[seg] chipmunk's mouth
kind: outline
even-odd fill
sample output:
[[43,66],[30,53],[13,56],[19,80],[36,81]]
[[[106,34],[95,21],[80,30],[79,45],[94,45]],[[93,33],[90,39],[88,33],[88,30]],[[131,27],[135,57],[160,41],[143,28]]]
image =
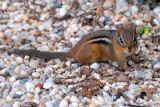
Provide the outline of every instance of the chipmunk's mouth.
[[131,50],[125,50],[125,54],[128,56],[134,55],[132,54],[135,53]]

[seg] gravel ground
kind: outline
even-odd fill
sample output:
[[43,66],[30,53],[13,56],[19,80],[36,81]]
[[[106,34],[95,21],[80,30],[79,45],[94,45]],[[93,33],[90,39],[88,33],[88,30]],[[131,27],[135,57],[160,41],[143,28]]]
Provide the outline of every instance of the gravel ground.
[[[0,107],[44,107],[96,107],[100,106],[102,107],[145,106],[160,106],[160,36],[160,3],[149,0],[105,0],[1,0],[0,3]],[[105,29],[115,29],[115,25],[123,24],[131,21],[137,25],[137,32],[139,45],[136,53],[141,60],[138,64],[129,59],[129,63],[132,70],[129,72],[122,72],[117,69],[119,65],[115,62],[103,63],[94,63],[90,66],[82,66],[73,59],[68,59],[64,61],[57,59],[46,61],[43,59],[35,58],[31,58],[27,56],[21,56],[10,54],[9,51],[13,49],[35,49],[43,51],[68,51],[85,35],[90,32]],[[142,32],[139,32],[140,28]]]

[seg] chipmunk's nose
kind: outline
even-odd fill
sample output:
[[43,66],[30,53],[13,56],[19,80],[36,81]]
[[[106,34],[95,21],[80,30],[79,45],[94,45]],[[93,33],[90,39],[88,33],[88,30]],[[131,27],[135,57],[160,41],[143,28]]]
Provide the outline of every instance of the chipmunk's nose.
[[132,52],[131,47],[129,47],[128,50],[130,52]]

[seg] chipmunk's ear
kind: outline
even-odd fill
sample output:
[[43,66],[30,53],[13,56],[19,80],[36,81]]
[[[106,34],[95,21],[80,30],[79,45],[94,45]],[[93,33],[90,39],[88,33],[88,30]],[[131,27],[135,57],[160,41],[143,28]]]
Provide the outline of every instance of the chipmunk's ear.
[[120,35],[122,32],[123,26],[121,25],[117,25],[116,28],[118,34]]

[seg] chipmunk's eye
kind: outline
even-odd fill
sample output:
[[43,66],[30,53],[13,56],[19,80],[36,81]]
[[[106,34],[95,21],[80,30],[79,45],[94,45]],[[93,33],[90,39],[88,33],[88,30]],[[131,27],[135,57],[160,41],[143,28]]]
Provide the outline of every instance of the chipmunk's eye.
[[123,45],[123,40],[120,36],[120,41]]

